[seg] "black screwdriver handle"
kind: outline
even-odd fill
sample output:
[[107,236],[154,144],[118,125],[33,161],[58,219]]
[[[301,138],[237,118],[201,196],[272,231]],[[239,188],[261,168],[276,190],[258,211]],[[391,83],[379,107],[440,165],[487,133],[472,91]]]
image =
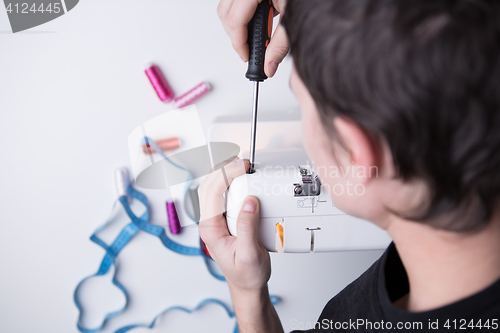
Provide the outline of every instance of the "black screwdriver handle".
[[248,34],[249,54],[248,69],[246,73],[246,78],[252,81],[264,81],[267,77],[264,71],[264,60],[266,49],[270,41],[273,23],[273,8],[271,0],[262,0],[259,4],[255,13],[248,25]]

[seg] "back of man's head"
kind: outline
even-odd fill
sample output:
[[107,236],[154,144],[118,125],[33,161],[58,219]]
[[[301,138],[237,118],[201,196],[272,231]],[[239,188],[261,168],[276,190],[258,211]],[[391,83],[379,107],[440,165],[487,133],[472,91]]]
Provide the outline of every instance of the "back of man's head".
[[[288,0],[283,21],[290,41],[291,51],[297,71],[313,98],[325,124],[332,124],[331,118],[339,115],[348,117],[359,125],[377,142],[384,140],[388,143],[399,175],[403,180],[424,179],[429,186],[432,196],[427,207],[411,218],[417,220],[440,221],[435,227],[451,230],[471,230],[483,227],[491,217],[500,195],[500,2],[492,0]],[[444,225],[440,216],[449,216]]]

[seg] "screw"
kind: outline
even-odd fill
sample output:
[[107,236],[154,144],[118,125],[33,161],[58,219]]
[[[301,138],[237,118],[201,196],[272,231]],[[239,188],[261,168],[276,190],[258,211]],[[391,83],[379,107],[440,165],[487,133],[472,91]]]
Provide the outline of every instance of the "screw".
[[295,194],[298,195],[302,194],[302,187],[300,186],[295,186],[294,191]]

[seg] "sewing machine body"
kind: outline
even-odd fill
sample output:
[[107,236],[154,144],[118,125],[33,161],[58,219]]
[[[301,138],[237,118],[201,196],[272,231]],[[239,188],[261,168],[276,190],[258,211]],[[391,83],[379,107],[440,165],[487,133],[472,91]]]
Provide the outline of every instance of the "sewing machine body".
[[[288,149],[263,153],[259,152],[257,156],[258,162],[255,173],[243,175],[234,179],[229,188],[227,196],[227,216],[228,228],[231,234],[237,236],[237,217],[246,195],[254,195],[260,200],[260,214],[259,241],[270,251],[296,253],[386,249],[391,240],[387,233],[370,222],[347,215],[336,207],[326,190],[321,185],[303,149]],[[280,227],[283,233],[280,237]]]

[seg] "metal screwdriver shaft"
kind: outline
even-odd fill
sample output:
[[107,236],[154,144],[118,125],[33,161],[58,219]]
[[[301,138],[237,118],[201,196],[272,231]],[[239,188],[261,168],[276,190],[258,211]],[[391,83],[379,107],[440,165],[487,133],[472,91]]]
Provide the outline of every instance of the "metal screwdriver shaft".
[[257,117],[258,102],[259,86],[259,81],[255,81],[254,88],[253,104],[252,117],[251,135],[250,154],[250,163],[249,172],[250,174],[255,172],[255,166],[254,168],[255,158],[256,135]]
[[250,145],[250,167],[248,173],[255,173],[255,156],[257,121],[257,117],[259,90],[259,83],[267,78],[264,72],[264,59],[266,48],[269,43],[272,29],[273,15],[273,9],[271,0],[264,0],[260,2],[252,19],[248,25],[248,34],[249,54],[248,69],[245,77],[254,82],[254,89],[252,115],[252,119]]

